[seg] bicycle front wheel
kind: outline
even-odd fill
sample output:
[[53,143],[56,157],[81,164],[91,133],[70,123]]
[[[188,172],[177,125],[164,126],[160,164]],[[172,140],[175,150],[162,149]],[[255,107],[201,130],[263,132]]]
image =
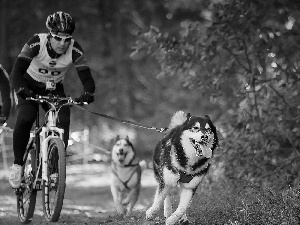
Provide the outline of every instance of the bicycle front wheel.
[[17,199],[17,209],[18,217],[21,223],[26,224],[31,222],[34,213],[36,202],[37,190],[33,188],[33,185],[34,177],[36,173],[36,149],[32,148],[28,154],[24,165],[24,176],[22,180],[20,188],[19,187],[16,191]]
[[65,150],[63,142],[60,138],[54,138],[49,141],[48,150],[48,155],[47,168],[48,166],[47,180],[43,180],[43,206],[45,219],[49,222],[54,222],[58,221],[62,208],[65,190],[66,182],[66,159]]

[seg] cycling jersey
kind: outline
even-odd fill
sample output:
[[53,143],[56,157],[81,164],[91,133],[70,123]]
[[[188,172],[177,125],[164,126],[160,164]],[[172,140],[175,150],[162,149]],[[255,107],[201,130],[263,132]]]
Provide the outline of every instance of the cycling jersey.
[[56,83],[61,82],[64,78],[71,64],[74,65],[83,84],[85,93],[86,92],[94,93],[95,85],[84,53],[80,45],[76,41],[72,40],[67,50],[64,54],[59,55],[52,49],[46,33],[43,33],[35,35],[25,44],[20,53],[11,74],[12,80],[12,85],[15,91],[19,90],[20,87],[26,86],[26,79],[34,86],[44,88],[45,84],[47,80],[55,80]]
[[72,63],[72,51],[74,40],[72,40],[66,52],[58,58],[51,58],[48,53],[46,45],[47,41],[47,34],[39,34],[40,42],[40,49],[38,55],[33,58],[30,65],[27,70],[27,73],[35,80],[39,82],[46,83],[46,81],[52,80],[56,83],[60,82],[64,77],[67,71]]

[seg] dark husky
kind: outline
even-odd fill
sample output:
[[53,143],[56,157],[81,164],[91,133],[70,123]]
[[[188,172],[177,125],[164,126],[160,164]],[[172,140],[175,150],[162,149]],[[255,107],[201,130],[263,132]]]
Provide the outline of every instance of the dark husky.
[[[155,195],[153,204],[146,212],[146,219],[152,219],[159,210],[164,201],[164,213],[167,225],[172,225],[179,221],[181,224],[188,224],[188,220],[186,215],[186,211],[191,200],[198,186],[208,170],[213,152],[218,143],[218,139],[216,129],[209,117],[210,116],[200,117],[195,117],[178,110],[173,116],[167,132],[164,137],[157,145],[153,157],[153,166],[155,178],[158,182],[158,187]],[[180,199],[179,204],[174,213],[172,210],[172,205],[170,195],[170,190],[179,185],[180,189]]]
[[118,135],[113,146],[111,153],[112,157],[111,168],[112,170],[111,191],[116,209],[118,214],[123,215],[129,216],[131,214],[132,210],[138,199],[140,193],[141,183],[141,175],[142,169],[138,160],[136,154],[135,150],[132,144],[129,140],[128,136],[125,138],[120,138]]

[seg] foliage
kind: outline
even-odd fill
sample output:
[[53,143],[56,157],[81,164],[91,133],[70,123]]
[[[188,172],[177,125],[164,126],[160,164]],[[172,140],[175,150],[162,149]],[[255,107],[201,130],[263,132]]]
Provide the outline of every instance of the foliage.
[[[300,5],[295,1],[257,1],[235,0],[188,1],[184,3],[179,1],[167,1],[167,6],[174,20],[178,17],[176,34],[170,34],[165,27],[161,28],[153,27],[139,36],[133,55],[147,53],[153,55],[160,64],[161,71],[158,77],[177,77],[185,87],[197,90],[212,101],[217,103],[222,109],[223,113],[219,121],[219,130],[225,136],[220,145],[221,151],[227,152],[221,156],[227,161],[226,174],[230,177],[246,178],[264,183],[281,184],[287,182],[291,184],[298,183],[299,160],[300,144],[300,91],[299,63],[300,55],[297,49],[299,45]],[[191,17],[187,12],[194,12],[197,7],[199,15]]]

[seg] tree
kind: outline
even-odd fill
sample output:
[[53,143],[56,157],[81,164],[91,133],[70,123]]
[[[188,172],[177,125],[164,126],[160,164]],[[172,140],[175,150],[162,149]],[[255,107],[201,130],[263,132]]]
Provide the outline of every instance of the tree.
[[228,176],[238,178],[247,178],[264,183],[278,183],[278,174],[281,182],[285,184],[286,180],[291,184],[298,183],[300,144],[300,134],[299,53],[297,48],[299,44],[299,26],[300,4],[296,1],[284,1],[280,0],[266,1],[224,0],[195,0],[185,1],[164,1],[169,11],[169,16],[175,22],[169,33],[165,26],[161,28],[153,27],[140,35],[133,55],[148,52],[156,57],[161,67],[160,77],[174,76],[181,80],[183,85],[192,89],[197,89],[200,93],[217,102],[224,112],[220,118],[220,129],[224,136],[219,148],[226,153],[221,155],[226,161],[226,172]]

